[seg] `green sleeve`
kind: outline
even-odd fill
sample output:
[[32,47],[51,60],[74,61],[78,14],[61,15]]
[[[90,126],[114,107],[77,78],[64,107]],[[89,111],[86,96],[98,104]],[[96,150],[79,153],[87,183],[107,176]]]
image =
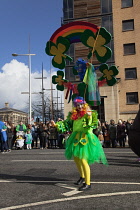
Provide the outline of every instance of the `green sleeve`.
[[95,129],[98,127],[98,115],[97,111],[93,110],[95,111],[92,111],[92,119],[91,128],[92,126],[94,130]]
[[19,125],[16,126],[16,131],[19,131]]
[[93,127],[91,128],[96,129],[98,126],[98,115],[97,111],[92,110],[92,114],[90,115],[86,114],[83,120],[83,127]]
[[25,124],[23,124],[23,129],[25,133],[27,130],[27,128]]
[[61,133],[65,133],[66,131],[66,130],[65,126],[64,121],[60,121],[56,122],[56,127],[58,132]]
[[67,117],[66,120],[62,121],[56,122],[57,129],[59,133],[63,133],[67,132],[72,131],[73,124],[73,120],[71,120],[71,113],[69,112]]

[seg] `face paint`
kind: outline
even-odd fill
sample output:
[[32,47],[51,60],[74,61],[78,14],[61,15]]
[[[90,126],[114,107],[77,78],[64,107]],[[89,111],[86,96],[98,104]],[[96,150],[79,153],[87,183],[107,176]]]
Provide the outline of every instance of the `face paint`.
[[77,104],[76,108],[79,112],[83,107],[83,104]]

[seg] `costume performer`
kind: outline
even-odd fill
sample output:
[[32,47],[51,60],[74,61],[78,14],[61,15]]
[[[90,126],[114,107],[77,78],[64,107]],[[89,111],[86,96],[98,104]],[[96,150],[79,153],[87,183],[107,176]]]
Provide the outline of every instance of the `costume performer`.
[[88,105],[84,100],[82,97],[76,97],[73,102],[74,107],[72,111],[73,112],[70,112],[66,120],[62,122],[61,121],[61,126],[58,122],[58,130],[60,131],[64,131],[64,125],[72,129],[72,132],[66,142],[66,146],[65,155],[67,159],[71,159],[74,158],[74,160],[78,169],[80,175],[80,179],[74,184],[78,185],[82,184],[85,179],[85,183],[78,189],[81,191],[86,190],[91,188],[90,179],[90,169],[89,164],[91,164],[97,162],[102,162],[103,164],[107,164],[106,156],[105,155],[103,149],[99,140],[93,133],[93,128],[96,128],[98,124],[97,113],[96,111],[92,111]]

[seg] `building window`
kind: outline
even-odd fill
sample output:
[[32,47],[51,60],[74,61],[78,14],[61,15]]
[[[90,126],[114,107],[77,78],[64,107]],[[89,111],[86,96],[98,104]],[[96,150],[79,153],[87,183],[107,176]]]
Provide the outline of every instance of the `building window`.
[[129,80],[130,79],[137,79],[137,69],[135,68],[125,68],[125,79]]
[[130,19],[132,20],[126,20],[122,21],[122,31],[127,31],[134,30],[134,19]]
[[66,19],[73,18],[73,0],[63,0],[63,18]]
[[74,65],[74,61],[75,63],[74,58],[74,44],[71,44],[70,47],[66,53],[68,55],[72,58],[72,61],[68,61],[70,60],[66,59],[66,64],[67,66]]
[[132,7],[133,5],[133,0],[121,0],[121,4],[122,8]]
[[131,43],[129,44],[125,44],[123,45],[124,49],[124,55],[136,54],[135,53],[135,43]]
[[138,104],[138,92],[128,92],[130,93],[126,93],[126,100],[127,104]]
[[101,12],[102,14],[111,13],[112,11],[112,0],[101,0]]
[[107,16],[103,16],[102,19],[102,27],[105,27],[107,31],[108,31],[112,34],[110,35],[113,35],[113,28],[112,15],[105,15]]
[[114,63],[114,40],[113,39],[105,46],[107,46],[112,50],[112,54],[110,58],[111,59],[108,59],[107,63]]
[[75,81],[75,75],[73,73],[73,67],[65,67],[65,79],[71,81]]

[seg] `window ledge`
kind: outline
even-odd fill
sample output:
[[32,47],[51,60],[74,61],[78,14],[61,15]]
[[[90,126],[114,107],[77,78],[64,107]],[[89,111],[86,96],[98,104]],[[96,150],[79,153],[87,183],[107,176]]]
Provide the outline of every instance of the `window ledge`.
[[134,55],[137,53],[131,53],[129,54],[123,54],[123,56]]
[[120,114],[137,114],[139,112],[134,110],[132,111],[128,111],[120,112]]
[[125,80],[137,80],[137,78],[125,78]]
[[129,29],[127,30],[122,30],[122,32],[134,31],[134,29]]
[[122,7],[120,8],[122,9],[129,8],[133,7],[133,4],[132,6]]
[[126,103],[126,105],[138,105],[140,103]]

